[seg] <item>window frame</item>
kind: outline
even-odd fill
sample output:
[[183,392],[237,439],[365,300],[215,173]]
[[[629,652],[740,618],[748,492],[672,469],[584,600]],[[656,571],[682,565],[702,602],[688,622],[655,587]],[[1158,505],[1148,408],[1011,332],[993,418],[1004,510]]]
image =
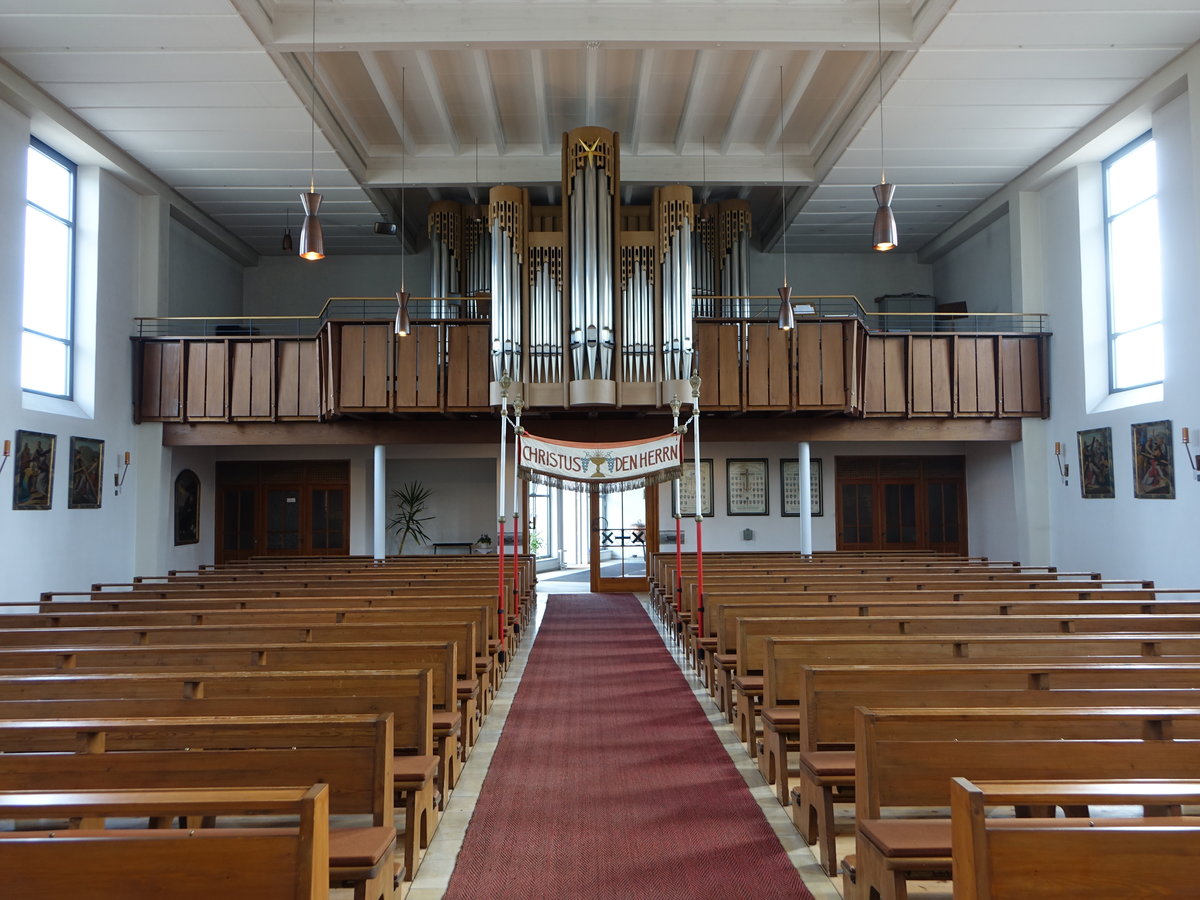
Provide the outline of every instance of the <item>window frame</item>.
[[[1110,210],[1109,172],[1112,166],[1147,143],[1155,141],[1153,130],[1148,130],[1131,141],[1101,162],[1102,209],[1104,220],[1104,247],[1107,355],[1108,361],[1108,387],[1110,394],[1119,394],[1160,385],[1165,381],[1165,366],[1162,378],[1129,385],[1117,386],[1117,355],[1116,346],[1118,338],[1157,325],[1162,329],[1163,321],[1161,314],[1157,322],[1144,324],[1130,331],[1118,332],[1115,327],[1115,302],[1114,293],[1112,232],[1114,223],[1122,216],[1136,209],[1152,199],[1157,203],[1159,195],[1159,185],[1156,173],[1154,193],[1135,204],[1114,214]],[[1161,230],[1157,263],[1160,268],[1160,306],[1161,302]]]
[[[21,388],[25,393],[71,401],[74,401],[75,363],[77,231],[79,179],[78,164],[36,137],[30,136],[29,149],[40,153],[66,170],[70,177],[70,203],[69,218],[65,219],[57,214],[38,205],[29,196],[28,176],[26,181],[25,202],[26,210],[32,209],[66,226],[69,237],[66,265],[67,271],[65,305],[66,337],[48,334],[26,326],[22,311],[22,335],[30,334],[61,343],[66,347],[65,393],[49,392],[26,386],[22,378]],[[22,305],[24,305],[24,280],[23,276]],[[30,239],[27,233],[24,240]]]

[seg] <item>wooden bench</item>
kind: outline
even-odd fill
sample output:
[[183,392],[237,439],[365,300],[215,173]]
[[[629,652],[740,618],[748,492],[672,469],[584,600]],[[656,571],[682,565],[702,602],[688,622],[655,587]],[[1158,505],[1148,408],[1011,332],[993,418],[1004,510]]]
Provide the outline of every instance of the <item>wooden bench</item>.
[[423,754],[413,751],[431,747],[432,736],[427,717],[422,724],[422,711],[431,710],[429,671],[365,670],[356,672],[265,671],[253,672],[160,672],[35,675],[0,675],[0,701],[36,701],[104,699],[154,700],[332,698],[347,697],[372,698],[389,710],[399,709],[403,715],[393,717],[391,779],[392,789],[404,802],[405,869],[411,877],[421,848],[427,847],[435,825],[433,781],[436,759],[427,748]]
[[[1100,661],[1136,661],[1163,658],[1178,662],[1200,660],[1200,634],[1063,634],[922,636],[834,635],[815,637],[779,637],[767,634],[739,643],[739,669],[744,654],[748,666],[762,660],[761,708],[793,707],[798,704],[799,671],[802,666],[826,663],[858,664],[862,665],[906,663],[917,665],[944,662],[969,662]],[[753,743],[757,743],[757,710],[750,692],[755,685],[746,682],[736,687],[746,700],[738,699],[738,719],[743,722]],[[752,620],[742,620],[742,627]]]
[[[285,900],[323,900],[329,896],[329,787],[323,783],[307,788],[92,790],[0,793],[0,820],[61,819],[100,820],[91,827],[49,831],[13,831],[0,833],[0,858],[6,895],[17,897],[86,897],[92,900],[128,900],[133,884],[139,896],[168,896],[178,900],[210,900],[218,890],[227,896]],[[103,820],[113,817],[223,816],[295,816],[296,827],[262,827],[183,829],[104,829]]]
[[[393,856],[397,839],[392,793],[393,763],[390,715],[213,719],[207,717],[160,720],[135,718],[74,721],[0,721],[0,744],[5,752],[0,774],[0,791],[50,791],[224,788],[249,789],[275,785],[329,784],[329,816],[351,816],[356,825],[330,827],[327,846],[328,884],[354,883],[356,895],[371,900],[393,897],[397,871]],[[358,824],[366,816],[370,825]]]
[[[838,871],[835,849],[833,805],[836,800],[852,800],[856,782],[854,764],[854,710],[859,706],[875,709],[903,707],[920,708],[1023,708],[1063,706],[1085,709],[1109,707],[1200,707],[1200,666],[1194,667],[1195,687],[1170,689],[1144,688],[1043,689],[1032,675],[1037,669],[1026,670],[1026,684],[998,688],[989,668],[961,667],[963,671],[941,672],[942,684],[918,687],[907,675],[920,669],[880,668],[872,681],[861,666],[854,687],[836,686],[840,667],[806,667],[803,673],[797,726],[793,738],[799,764],[793,769],[788,766],[784,739],[791,731],[783,728],[774,735],[780,743],[771,749],[777,767],[776,792],[781,804],[792,800],[792,820],[807,843],[816,844],[822,865],[831,877]],[[788,791],[794,774],[797,784]],[[1104,681],[1103,673],[1098,673],[1097,682]]]
[[[1099,897],[1136,897],[1149,895],[1164,900],[1189,900],[1196,896],[1196,861],[1200,838],[1200,818],[1163,815],[1163,809],[1200,803],[1200,781],[1073,781],[977,782],[955,777],[950,787],[954,897],[958,900],[1002,900],[1013,897],[1053,896],[1057,900],[1094,900]],[[1142,818],[1098,819],[993,819],[986,816],[986,807],[1024,805],[1057,806],[1101,804],[1144,807]]]
[[856,714],[856,853],[844,864],[848,875],[846,900],[891,900],[907,897],[907,880],[946,879],[952,870],[950,818],[893,818],[894,812],[915,807],[948,808],[951,779],[992,780],[1050,779],[1054,780],[1122,778],[1135,771],[1141,777],[1192,780],[1200,779],[1200,757],[1193,742],[1200,733],[1200,709],[1024,709],[872,710],[860,707]]

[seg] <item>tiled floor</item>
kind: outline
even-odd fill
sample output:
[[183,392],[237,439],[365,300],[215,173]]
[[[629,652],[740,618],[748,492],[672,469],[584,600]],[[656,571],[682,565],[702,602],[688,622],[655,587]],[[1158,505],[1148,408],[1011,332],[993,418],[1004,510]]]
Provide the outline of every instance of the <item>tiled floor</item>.
[[[472,813],[522,675],[525,661],[545,604],[542,596],[533,634],[526,635],[521,651],[514,660],[482,731],[477,745],[452,796],[446,812],[407,895],[407,900],[440,900],[446,889]],[[841,900],[840,885],[825,876],[812,852],[799,837],[786,810],[779,805],[770,786],[765,783],[756,766],[740,744],[732,727],[726,723],[705,689],[682,663],[682,654],[674,653],[676,659],[732,759],[816,900]],[[538,584],[540,591],[546,589],[555,593],[581,593],[589,591],[586,583],[561,581]]]

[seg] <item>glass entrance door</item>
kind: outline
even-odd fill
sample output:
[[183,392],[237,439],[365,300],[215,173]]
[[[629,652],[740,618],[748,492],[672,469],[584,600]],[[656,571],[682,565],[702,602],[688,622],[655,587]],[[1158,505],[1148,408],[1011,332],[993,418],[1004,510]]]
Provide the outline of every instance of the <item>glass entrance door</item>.
[[589,562],[591,589],[597,592],[643,592],[648,590],[647,554],[657,548],[657,488],[652,487],[619,492],[591,495],[590,509],[591,527],[591,542]]

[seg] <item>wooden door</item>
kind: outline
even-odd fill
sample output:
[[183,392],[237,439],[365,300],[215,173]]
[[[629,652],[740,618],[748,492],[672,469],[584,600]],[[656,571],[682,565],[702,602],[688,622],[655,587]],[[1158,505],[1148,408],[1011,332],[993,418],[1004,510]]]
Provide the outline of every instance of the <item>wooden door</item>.
[[217,463],[216,563],[255,556],[349,555],[349,465],[344,461],[288,461],[284,462]]
[[595,592],[644,592],[649,590],[647,555],[657,551],[657,485],[648,488],[605,494],[592,494],[590,499],[591,541],[589,560],[591,590]]
[[963,555],[967,554],[967,531],[965,469],[963,457],[837,457],[835,461],[837,509],[837,548],[844,550],[914,551],[929,550]]

